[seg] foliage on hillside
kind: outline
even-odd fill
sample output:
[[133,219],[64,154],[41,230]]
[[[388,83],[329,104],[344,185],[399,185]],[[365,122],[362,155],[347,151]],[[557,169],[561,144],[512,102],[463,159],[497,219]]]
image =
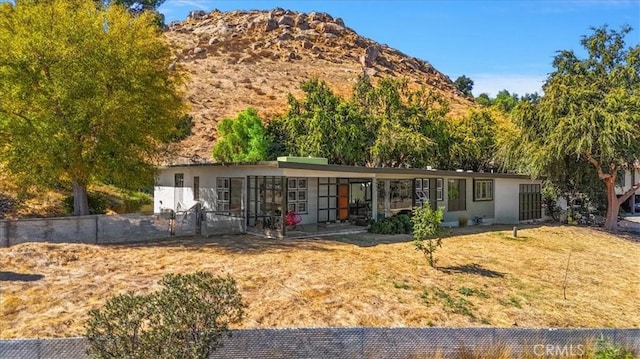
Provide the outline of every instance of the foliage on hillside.
[[448,102],[435,93],[424,88],[411,91],[406,81],[383,77],[375,86],[367,76],[360,76],[349,99],[345,99],[333,92],[325,82],[318,79],[303,82],[301,87],[305,95],[301,100],[289,95],[289,108],[286,114],[269,122],[267,128],[271,143],[270,159],[280,155],[316,156],[328,158],[330,163],[376,167],[421,167],[432,166],[445,169],[463,168],[477,170],[485,170],[495,166],[493,162],[499,124],[505,122],[494,119],[494,113],[489,109],[472,110],[460,118],[454,119],[447,118],[449,111]]
[[281,9],[268,10],[192,12],[185,21],[170,23],[164,35],[172,50],[176,67],[192,75],[186,82],[186,96],[194,122],[193,135],[175,146],[180,155],[170,160],[175,163],[187,162],[194,158],[210,159],[212,147],[220,136],[215,127],[223,118],[234,117],[249,106],[256,108],[261,118],[268,122],[288,111],[288,92],[300,99],[304,94],[299,83],[315,78],[325,82],[332,92],[343,98],[348,98],[358,77],[365,73],[375,85],[383,78],[406,79],[408,88],[414,90],[423,87],[436,93],[449,103],[452,115],[461,115],[471,108],[475,108],[473,101],[458,90],[451,79],[423,59],[418,59],[358,34],[340,19],[323,12],[302,13]]

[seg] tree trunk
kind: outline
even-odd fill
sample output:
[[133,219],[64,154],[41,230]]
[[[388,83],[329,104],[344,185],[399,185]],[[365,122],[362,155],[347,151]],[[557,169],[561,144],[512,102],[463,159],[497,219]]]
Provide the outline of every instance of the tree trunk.
[[609,177],[604,180],[606,190],[607,202],[607,208],[605,224],[604,226],[605,230],[612,232],[617,232],[617,222],[620,205],[621,203],[617,197],[615,191],[614,180],[615,182],[615,177]]
[[80,184],[81,183],[74,179],[72,183],[73,187],[74,209],[74,216],[90,215],[89,211],[88,200],[87,194],[86,185]]

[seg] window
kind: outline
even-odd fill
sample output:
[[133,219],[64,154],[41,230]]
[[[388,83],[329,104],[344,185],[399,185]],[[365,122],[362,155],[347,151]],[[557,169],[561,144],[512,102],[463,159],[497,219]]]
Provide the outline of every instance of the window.
[[288,208],[286,209],[289,211],[293,211],[297,213],[307,213],[307,178],[288,178],[287,204]]
[[415,179],[415,193],[416,205],[422,206],[426,202],[430,200],[429,181],[428,177],[423,179]]
[[414,194],[412,194],[413,180],[391,180],[390,183],[390,191],[389,195],[390,199],[390,209],[411,209],[413,206],[413,200]]
[[448,211],[462,211],[466,210],[466,179],[448,179],[448,186],[447,190],[448,194]]
[[183,187],[184,185],[184,174],[182,173],[176,173],[174,176],[174,187]]
[[442,201],[444,200],[443,191],[444,191],[443,186],[443,180],[442,178],[438,178],[437,181],[437,201]]
[[199,176],[194,176],[193,181],[193,197],[194,201],[200,200],[199,199]]
[[230,195],[230,178],[226,178],[218,177],[217,180],[217,211],[229,211]]
[[529,220],[542,218],[542,205],[541,184],[519,184],[519,220]]
[[493,180],[474,180],[474,201],[489,201],[493,200]]

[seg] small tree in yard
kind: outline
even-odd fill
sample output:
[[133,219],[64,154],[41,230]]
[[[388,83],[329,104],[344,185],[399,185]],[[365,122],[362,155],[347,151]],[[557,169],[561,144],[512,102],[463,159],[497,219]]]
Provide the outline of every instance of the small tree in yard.
[[110,298],[103,308],[90,311],[86,334],[89,344],[88,354],[96,358],[208,358],[211,351],[222,346],[222,336],[229,333],[229,324],[240,322],[243,318],[245,305],[237,289],[235,280],[230,277],[216,277],[209,273],[199,272],[185,275],[168,274],[159,282],[164,288],[159,291],[146,295],[137,295],[131,292]]
[[415,207],[413,211],[413,244],[416,250],[421,251],[424,255],[431,267],[435,267],[435,260],[433,256],[438,247],[441,247],[441,240],[440,236],[445,233],[441,225],[443,218],[443,207],[434,210],[430,207],[429,202],[425,202],[423,207]]

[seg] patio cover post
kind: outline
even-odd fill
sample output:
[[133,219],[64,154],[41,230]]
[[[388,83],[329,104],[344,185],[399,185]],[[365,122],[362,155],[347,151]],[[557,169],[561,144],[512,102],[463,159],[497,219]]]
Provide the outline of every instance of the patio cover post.
[[377,177],[376,179],[375,177],[371,179],[371,193],[372,197],[371,206],[371,219],[376,220],[378,219],[377,214],[378,201],[377,196]]

